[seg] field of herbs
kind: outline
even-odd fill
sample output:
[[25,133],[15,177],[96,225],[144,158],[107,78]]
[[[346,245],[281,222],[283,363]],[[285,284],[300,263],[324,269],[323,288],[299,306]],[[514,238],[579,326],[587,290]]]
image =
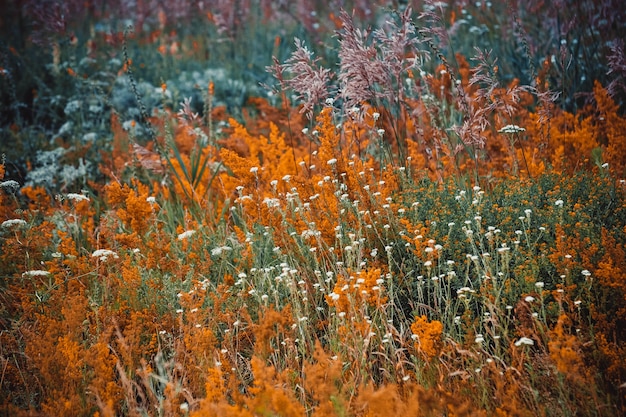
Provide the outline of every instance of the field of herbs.
[[152,1],[7,0],[0,25],[0,416],[625,416],[626,412],[626,13],[620,0],[409,1]]

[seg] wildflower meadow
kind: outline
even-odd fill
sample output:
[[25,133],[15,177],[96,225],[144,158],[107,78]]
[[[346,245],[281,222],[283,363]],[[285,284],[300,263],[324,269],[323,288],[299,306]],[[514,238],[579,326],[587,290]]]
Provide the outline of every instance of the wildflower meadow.
[[0,21],[0,416],[313,416],[626,416],[626,10],[619,0],[396,1],[140,0],[7,0]]

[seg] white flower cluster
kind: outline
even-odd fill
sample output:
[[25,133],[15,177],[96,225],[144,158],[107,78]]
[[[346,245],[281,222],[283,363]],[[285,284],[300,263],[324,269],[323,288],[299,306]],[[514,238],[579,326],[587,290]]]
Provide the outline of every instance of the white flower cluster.
[[47,276],[51,274],[47,271],[43,270],[31,270],[23,273],[22,276],[25,277],[30,276],[28,277],[43,276]]
[[12,219],[2,222],[1,226],[0,227],[5,228],[10,228],[14,226],[24,226],[27,224],[25,220],[19,219]]
[[178,235],[177,238],[180,242],[181,241],[190,237],[197,232],[194,230],[186,230]]
[[222,246],[214,248],[211,251],[211,255],[214,256],[220,256],[225,252],[232,251],[232,248],[228,246]]
[[13,192],[20,188],[20,186],[18,182],[13,180],[6,180],[8,181],[4,181],[0,182],[0,188]]
[[66,194],[66,199],[71,200],[77,202],[86,201],[90,201],[89,197],[84,195],[84,194],[73,193],[70,193]]
[[527,345],[531,346],[534,345],[534,341],[531,339],[527,337],[522,337],[514,343],[516,347],[518,347],[522,345]]
[[100,261],[105,262],[110,257],[117,259],[119,258],[116,252],[113,251],[108,249],[98,249],[92,253],[92,257],[95,257],[100,259]]
[[498,133],[512,134],[515,133],[524,132],[526,129],[516,125],[513,125],[509,124],[498,130]]

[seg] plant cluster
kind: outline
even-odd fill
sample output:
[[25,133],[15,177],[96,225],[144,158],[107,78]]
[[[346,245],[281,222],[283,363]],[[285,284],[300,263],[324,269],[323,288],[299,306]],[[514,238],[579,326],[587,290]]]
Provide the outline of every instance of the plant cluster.
[[[14,118],[5,132],[23,149],[37,150],[20,179],[10,161],[0,164],[0,411],[8,415],[321,416],[452,415],[544,416],[625,415],[626,347],[626,121],[620,110],[619,41],[607,52],[614,78],[596,76],[605,63],[593,57],[576,64],[592,84],[566,82],[566,69],[549,60],[533,61],[549,50],[549,39],[532,37],[533,15],[511,2],[512,20],[506,20],[502,3],[431,3],[387,11],[354,1],[354,13],[328,11],[300,1],[296,12],[280,2],[241,2],[202,9],[203,2],[128,10],[150,33],[131,38],[100,31],[118,57],[72,64],[72,54],[51,61],[55,89],[66,83],[72,90],[38,92],[42,106],[20,109],[13,69],[6,65],[2,88],[13,92]],[[302,24],[291,55],[285,42],[270,40],[274,60],[250,68],[270,72],[257,79],[268,85],[272,74],[280,88],[264,93],[223,69],[194,68],[190,61],[206,50],[193,30],[195,19],[208,19],[234,57],[248,35],[271,23],[278,13]],[[46,30],[68,31],[62,18],[77,5],[52,1],[45,10],[25,2],[23,12],[39,14]],[[603,40],[573,24],[581,16],[572,15],[564,32],[584,48],[596,48]],[[114,9],[102,3],[82,12],[107,25],[115,21]],[[604,37],[620,32],[620,21],[589,22],[590,27],[605,28]],[[496,42],[495,31],[515,36],[515,52],[506,53],[507,42]],[[336,39],[336,50],[316,56],[317,42],[331,42]],[[141,68],[156,51],[164,60],[152,68]],[[61,56],[77,46],[71,43],[50,47]],[[463,45],[482,38],[495,51]],[[185,71],[171,72],[184,54],[190,59]],[[546,12],[545,29],[563,20]],[[168,34],[171,21],[190,26]],[[522,66],[510,57],[521,51],[527,55]],[[549,5],[525,2],[537,10],[552,10]],[[587,101],[572,100],[587,87]],[[359,21],[376,23],[376,29],[363,29]],[[583,0],[576,6],[601,13]]]

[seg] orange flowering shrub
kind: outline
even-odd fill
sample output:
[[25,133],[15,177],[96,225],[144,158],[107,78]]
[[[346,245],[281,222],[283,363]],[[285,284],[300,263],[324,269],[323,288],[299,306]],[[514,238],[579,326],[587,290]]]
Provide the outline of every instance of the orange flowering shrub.
[[439,355],[443,346],[442,341],[442,336],[443,326],[441,322],[436,320],[428,321],[426,316],[415,317],[415,321],[411,325],[411,329],[414,341],[414,345],[417,352],[427,361]]
[[348,270],[345,274],[337,277],[334,289],[331,294],[326,296],[326,300],[328,304],[334,306],[337,311],[346,313],[351,316],[355,313],[355,309],[359,310],[367,306],[374,307],[379,306],[387,301],[387,297],[384,294],[384,276],[379,268],[367,271],[358,271],[354,273]]
[[567,316],[563,315],[559,319],[556,326],[552,331],[548,344],[550,356],[558,370],[567,378],[581,378],[577,382],[582,382],[584,375],[581,347],[575,336],[566,334]]
[[594,128],[594,134],[598,147],[601,147],[605,153],[603,156],[604,160],[609,163],[609,167],[614,170],[618,176],[622,176],[626,175],[626,119],[621,115],[617,104],[612,100],[607,91],[597,80],[594,84],[594,95],[596,106],[588,110],[589,115],[588,118],[589,122]]
[[149,221],[155,209],[148,200],[150,194],[147,186],[137,182],[133,185],[138,188],[135,190],[128,185],[112,182],[105,189],[108,202],[112,207],[116,208],[115,213],[127,230],[133,231],[139,235],[145,233],[149,226]]

